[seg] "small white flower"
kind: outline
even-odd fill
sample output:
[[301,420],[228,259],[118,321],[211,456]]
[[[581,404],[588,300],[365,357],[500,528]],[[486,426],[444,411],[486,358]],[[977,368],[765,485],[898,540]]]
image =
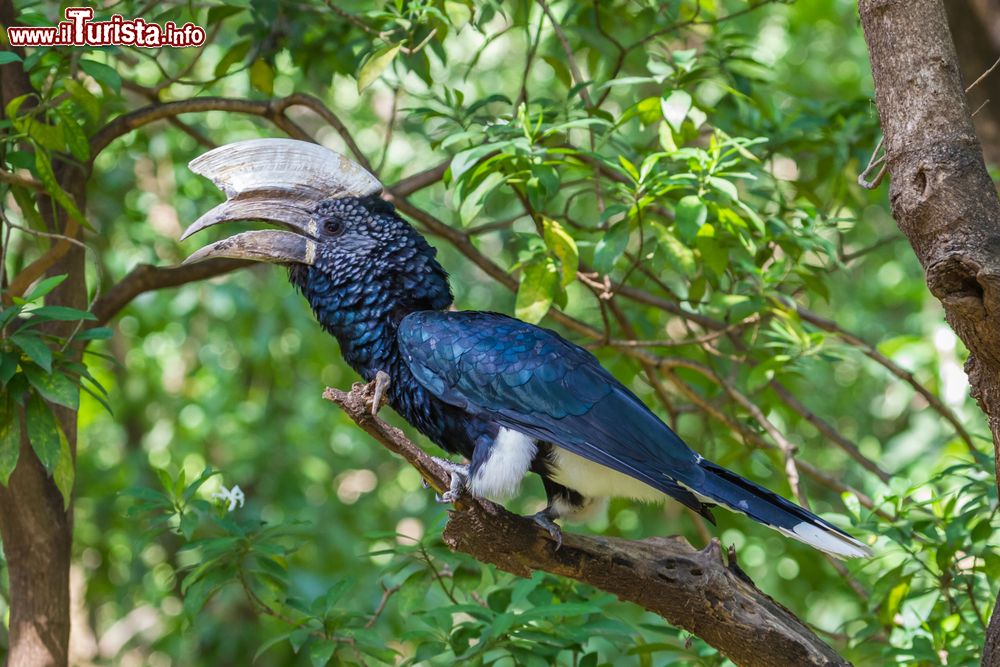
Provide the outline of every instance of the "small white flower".
[[227,512],[232,512],[238,504],[241,509],[244,506],[245,496],[244,492],[240,489],[239,485],[234,485],[232,488],[227,490],[223,485],[218,492],[212,494],[211,498],[220,500],[224,502],[228,502]]

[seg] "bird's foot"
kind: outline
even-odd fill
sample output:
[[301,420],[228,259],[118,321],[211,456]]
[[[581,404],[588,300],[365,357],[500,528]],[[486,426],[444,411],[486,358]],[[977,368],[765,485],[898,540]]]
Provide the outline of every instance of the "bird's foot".
[[376,374],[374,381],[374,388],[371,406],[371,415],[375,418],[386,399],[386,390],[390,384],[390,376],[383,371],[379,370]]
[[441,495],[436,495],[436,501],[443,503],[452,503],[458,500],[467,483],[469,475],[469,464],[457,464],[446,459],[435,457],[431,457],[436,463],[447,471],[450,475],[450,483],[449,490]]
[[531,517],[536,524],[545,529],[556,543],[556,551],[561,548],[563,541],[561,529],[554,521],[550,513],[550,507],[538,512]]

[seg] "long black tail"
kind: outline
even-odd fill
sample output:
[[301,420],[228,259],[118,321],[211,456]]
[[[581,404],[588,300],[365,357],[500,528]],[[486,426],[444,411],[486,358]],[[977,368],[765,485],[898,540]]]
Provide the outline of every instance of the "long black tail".
[[762,487],[706,459],[702,459],[699,464],[706,473],[704,483],[696,492],[735,512],[742,513],[761,523],[834,556],[844,558],[869,556],[873,554],[866,545],[834,526],[801,507]]

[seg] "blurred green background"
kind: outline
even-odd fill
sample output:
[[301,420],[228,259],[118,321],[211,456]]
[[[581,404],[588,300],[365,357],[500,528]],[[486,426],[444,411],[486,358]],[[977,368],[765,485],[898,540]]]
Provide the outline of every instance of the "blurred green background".
[[[203,49],[35,48],[25,65],[44,98],[65,106],[88,135],[119,113],[149,104],[209,96],[264,100],[299,93],[314,95],[339,116],[387,185],[457,156],[445,178],[408,199],[472,240],[476,249],[524,282],[516,295],[488,276],[446,238],[428,236],[452,277],[457,306],[541,318],[552,306],[619,340],[681,341],[646,350],[666,358],[696,361],[725,381],[677,366],[646,376],[636,357],[543,319],[593,352],[703,454],[791,498],[782,455],[761,423],[724,386],[744,394],[797,449],[797,459],[872,500],[804,474],[800,486],[815,510],[872,543],[877,557],[837,568],[807,547],[724,511],[706,532],[673,502],[661,508],[619,501],[579,530],[633,538],[680,533],[700,548],[709,534],[737,547],[740,564],[757,584],[857,664],[974,664],[998,587],[996,502],[988,435],[961,368],[965,353],[924,284],[919,265],[888,214],[886,186],[867,192],[854,184],[879,139],[867,57],[854,3],[845,0],[785,2],[550,2],[590,96],[585,100],[560,37],[538,3],[445,1],[140,3],[124,0],[97,11],[205,26],[211,39]],[[447,513],[411,469],[370,439],[320,394],[325,386],[346,388],[357,380],[279,267],[262,266],[139,297],[113,322],[113,337],[90,346],[88,368],[109,391],[110,412],[86,395],[81,402],[75,509],[73,664],[158,665],[244,664],[285,665],[415,662],[421,664],[726,665],[713,649],[638,608],[548,575],[523,582],[445,550],[439,538]],[[183,228],[222,199],[211,184],[187,171],[186,162],[206,150],[193,135],[221,143],[284,134],[262,118],[213,110],[147,126],[118,139],[97,156],[87,190],[88,285],[99,296],[137,264],[175,265],[206,239],[177,243]],[[606,276],[733,329],[712,339],[688,316],[620,295],[598,300],[588,285]],[[883,482],[792,408],[776,382],[889,475]],[[902,368],[966,426],[979,457],[917,390],[871,357],[880,355]],[[289,116],[324,146],[347,152],[343,138],[317,115],[298,107]],[[39,252],[38,239],[14,229],[6,261],[12,274]],[[563,245],[539,235],[525,207],[555,222],[583,264],[571,267]],[[62,13],[56,3],[18,2],[22,22],[50,26]],[[511,508],[528,514],[543,504],[541,484],[530,478]],[[245,492],[246,504],[227,513],[210,495],[237,484]],[[32,223],[8,198],[4,212],[20,225]],[[217,471],[185,499],[183,491],[208,468]],[[64,81],[79,80],[98,107],[88,117],[89,100]],[[563,283],[551,276],[576,268],[585,280]],[[837,324],[827,331],[809,313]],[[384,610],[368,624],[388,588]]]

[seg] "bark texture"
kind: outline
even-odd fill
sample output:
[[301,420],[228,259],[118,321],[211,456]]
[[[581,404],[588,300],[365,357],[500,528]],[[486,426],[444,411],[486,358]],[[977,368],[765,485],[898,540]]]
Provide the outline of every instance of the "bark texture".
[[[564,533],[563,546],[557,550],[551,538],[530,519],[510,513],[501,506],[465,494],[456,505],[444,532],[444,540],[451,548],[524,578],[537,569],[568,577],[604,590],[662,616],[669,622],[700,637],[740,666],[756,667],[848,665],[846,661],[802,623],[795,615],[758,589],[736,563],[734,551],[725,560],[717,540],[698,552],[682,538],[650,538],[639,541]],[[384,446],[408,460],[438,492],[448,487],[448,476],[426,453],[407,439],[400,430],[371,415],[373,385],[357,385],[350,393],[328,388],[323,396],[339,405],[363,429]]]
[[[995,63],[1000,55],[1000,0],[951,0],[946,3],[947,15],[957,50],[961,69],[966,86],[974,82]],[[975,114],[973,120],[987,163],[1000,167],[1000,71],[994,71],[992,75],[982,80],[968,93],[968,104]]]
[[[69,577],[72,537],[72,509],[65,507],[61,493],[32,450],[23,426],[19,462],[6,487],[0,486],[0,528],[10,585],[9,646],[5,664],[15,666],[59,667],[68,663],[70,623]],[[46,304],[86,309],[87,301],[83,250],[62,241],[52,245],[33,265],[38,268],[38,276],[68,274],[69,278],[45,298]],[[12,98],[34,92],[20,62],[0,66],[0,111]],[[86,174],[80,167],[55,160],[56,179],[75,200],[79,209],[84,210]],[[40,195],[39,211],[51,231],[75,236],[78,232],[77,224],[69,225],[57,206],[46,196]],[[77,425],[77,412],[53,405],[54,413],[75,457]],[[16,25],[16,13],[10,0],[0,0],[0,25]],[[61,337],[71,333],[72,322],[45,324],[47,331]],[[21,108],[27,108],[35,102],[30,99]],[[23,58],[23,49],[12,49]]]
[[[958,59],[941,0],[860,0],[860,14],[873,70],[877,105],[885,138],[886,162],[891,179],[890,198],[893,215],[924,268],[928,288],[944,307],[946,319],[970,351],[965,367],[974,397],[987,417],[996,452],[1000,454],[1000,201],[984,164],[984,157],[971,120]],[[1000,619],[995,611],[986,637],[983,664],[1000,666]]]

